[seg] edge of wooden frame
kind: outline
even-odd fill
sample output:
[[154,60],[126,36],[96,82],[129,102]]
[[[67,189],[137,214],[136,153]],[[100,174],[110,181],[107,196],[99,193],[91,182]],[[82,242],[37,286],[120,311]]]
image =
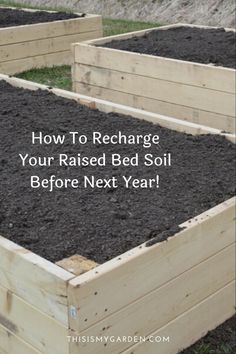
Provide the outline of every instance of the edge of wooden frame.
[[[93,31],[98,31],[98,36],[101,36],[103,32],[102,29],[102,15],[97,15],[89,14],[85,17],[75,18],[64,20],[53,21],[47,22],[41,22],[33,24],[29,24],[17,26],[12,26],[0,28],[1,39],[0,40],[0,50],[2,46],[4,48],[10,46],[10,47],[16,44],[35,41],[41,39],[47,39],[60,37],[64,35],[72,36],[74,34],[81,34]],[[92,36],[86,38],[97,38]],[[15,36],[19,37],[16,40]],[[21,37],[22,33],[24,36]]]
[[[162,26],[136,31],[126,33],[117,35],[109,36],[101,38],[85,41],[81,44],[92,46],[97,46],[117,40],[127,39],[138,36],[142,36],[155,30],[167,30],[172,28],[176,28],[184,26],[185,27],[203,28],[210,29],[214,29],[220,28],[215,26],[207,26],[190,24],[182,23],[177,23],[175,24]],[[228,68],[221,66],[215,66],[208,64],[204,64],[196,62],[188,61],[183,60],[151,55],[147,54],[141,54],[142,56],[147,57],[156,57],[170,61],[176,61],[185,63],[189,65],[193,64],[199,66],[213,68],[220,68],[223,70],[231,71],[235,73],[235,69]],[[116,51],[128,53],[134,53],[128,51],[115,49],[111,48],[103,48],[105,49],[109,49],[113,51]],[[236,29],[232,28],[225,28],[226,31],[236,32]],[[71,47],[76,47],[80,43],[74,43]],[[138,54],[137,52],[133,54]]]
[[[7,28],[8,29],[17,28],[22,26],[32,28],[30,27],[35,25],[42,24],[48,24],[54,22],[59,22],[72,21],[70,20],[75,21],[79,19],[84,19],[94,17],[100,18],[102,17],[101,15],[86,13],[86,17],[82,17],[67,19],[55,21],[45,22],[41,22],[33,24],[31,24],[16,26],[3,27],[2,29],[0,26],[0,31]],[[36,12],[41,11],[51,13],[57,13],[60,11],[54,10],[56,11],[49,10],[37,9],[23,8],[25,7],[20,8],[12,6],[4,6],[0,4],[0,10],[1,8],[5,9],[22,10],[28,12]],[[74,14],[81,16],[82,14],[83,13],[73,12],[71,13]]]
[[[213,330],[235,314],[234,308],[235,300],[235,281],[228,284],[194,306],[155,332],[148,335],[160,337],[168,335],[176,340],[166,343],[163,341],[155,346],[152,342],[148,342],[137,344],[121,352],[120,354],[156,354],[156,350],[158,347],[158,352],[170,354],[176,353],[177,347],[179,352],[190,346],[203,337],[211,330]],[[181,332],[179,332],[179,328],[181,328]]]
[[[40,256],[1,236],[0,237],[0,285],[8,289],[9,293],[13,293],[39,310],[63,325],[68,326],[67,310],[67,283],[76,276]],[[18,276],[22,274],[22,279]]]
[[[145,243],[118,256],[90,271],[78,277],[72,279],[69,283],[70,328],[78,333],[84,333],[85,330],[106,318],[111,318],[114,314],[124,310],[132,303],[164,285],[191,268],[217,253],[235,241],[234,236],[235,222],[234,218],[236,205],[236,196],[226,201],[185,222],[179,226],[185,228],[163,242],[158,242],[149,247]],[[166,272],[159,271],[151,276],[151,270],[153,266],[155,269],[162,268],[164,263],[166,266]],[[215,243],[212,244],[211,238],[207,237],[206,233],[216,234]],[[191,257],[187,252],[193,246]],[[130,289],[136,289],[136,286],[139,290],[135,292]],[[200,252],[204,243],[204,252]],[[155,287],[152,286],[155,279]],[[180,261],[175,265],[177,259]]]
[[106,113],[112,112],[121,114],[128,115],[141,120],[143,119],[160,125],[169,129],[187,133],[195,135],[206,134],[213,134],[222,136],[234,143],[236,142],[236,134],[226,133],[222,133],[221,130],[182,120],[162,115],[155,113],[147,112],[142,110],[103,100],[61,89],[53,88],[45,85],[32,82],[10,76],[4,74],[0,74],[0,80],[3,80],[16,87],[23,88],[31,90],[46,90],[55,94],[55,95],[74,100],[81,104],[83,104],[93,109],[97,109]]
[[[183,27],[203,28],[210,29],[217,29],[220,27],[218,26],[209,26],[193,24],[189,24],[180,22],[174,24],[155,27],[141,30],[135,31],[130,32],[116,35],[108,36],[101,38],[86,41],[85,43],[95,45],[100,44],[104,44],[110,42],[114,40],[119,40],[126,39],[138,36],[141,36],[148,33],[153,31],[154,30],[167,30],[172,28]],[[229,31],[236,32],[236,29],[232,28],[224,28],[227,32]]]

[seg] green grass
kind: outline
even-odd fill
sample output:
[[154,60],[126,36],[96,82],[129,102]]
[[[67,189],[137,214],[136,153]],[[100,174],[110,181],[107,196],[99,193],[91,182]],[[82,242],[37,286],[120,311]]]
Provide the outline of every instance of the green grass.
[[144,22],[138,21],[122,20],[108,19],[104,19],[103,23],[104,29],[104,34],[105,36],[109,36],[119,34],[136,31],[160,26],[160,24],[156,23]]
[[[231,346],[225,343],[226,344],[220,344],[216,349],[215,344],[213,348],[210,344],[201,343],[199,346],[199,344],[195,344],[189,351],[188,354],[234,354],[234,349],[231,348]],[[202,343],[204,340],[205,339],[202,339]]]
[[56,66],[52,68],[35,69],[28,71],[15,75],[16,77],[31,81],[32,81],[43,84],[49,86],[55,87],[67,90],[71,90],[72,88],[71,71],[71,67],[69,66]]
[[213,351],[212,353],[212,348],[211,350],[210,345],[207,345],[203,344],[198,347],[199,348],[193,349],[192,353],[195,354],[212,354],[215,352]]

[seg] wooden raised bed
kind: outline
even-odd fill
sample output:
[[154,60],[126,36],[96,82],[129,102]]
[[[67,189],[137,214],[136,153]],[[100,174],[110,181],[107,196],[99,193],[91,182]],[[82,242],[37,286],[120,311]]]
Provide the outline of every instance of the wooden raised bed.
[[[141,31],[89,41],[85,43],[73,45],[73,55],[74,61],[72,73],[73,81],[73,88],[75,92],[88,95],[152,112],[167,115],[230,132],[235,132],[235,70],[227,68],[160,57],[101,47],[98,46],[111,41],[126,39],[143,35],[154,29]],[[191,26],[184,24],[178,24],[156,28],[160,31],[179,26]]]
[[[182,224],[185,228],[167,241],[148,247],[144,245],[131,250],[95,268],[93,263],[84,261],[87,272],[78,276],[73,263],[58,262],[61,266],[52,263],[19,246],[3,237],[0,237],[0,354],[116,354],[120,353],[129,354],[158,353],[173,354],[188,346],[234,314],[235,296],[235,271],[234,267],[235,255],[235,197]],[[219,130],[131,108],[57,89],[48,89],[57,95],[71,99],[106,112],[115,111],[157,123],[175,130],[196,134],[206,133],[221,134]],[[83,336],[146,336],[151,335],[166,338],[170,337],[170,341],[163,341],[157,344],[150,342],[132,344],[123,342],[91,343],[68,341],[68,336]],[[0,80],[5,80],[14,86],[35,90],[39,88],[47,90],[46,86],[0,75]],[[225,134],[228,139],[235,142],[235,135]]]
[[[3,28],[0,28],[0,73],[13,74],[34,68],[49,67],[56,65],[71,64],[72,61],[70,47],[72,43],[101,37],[103,33],[102,26],[102,17],[98,15],[91,15],[89,14],[84,17],[72,19],[27,25]],[[23,9],[26,11],[35,11],[37,10]]]

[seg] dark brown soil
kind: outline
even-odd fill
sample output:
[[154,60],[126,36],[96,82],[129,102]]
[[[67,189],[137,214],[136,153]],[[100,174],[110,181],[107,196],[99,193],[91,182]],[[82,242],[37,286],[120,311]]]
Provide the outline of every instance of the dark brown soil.
[[102,45],[105,47],[158,56],[206,64],[212,64],[232,68],[236,68],[236,37],[234,32],[230,31],[226,31],[222,28],[216,29],[205,29],[186,27],[179,27],[166,30],[155,30],[141,37],[135,37],[124,40],[115,40],[109,43]]
[[196,343],[192,346],[181,352],[181,354],[236,354],[236,316],[233,317],[214,330],[210,332]]
[[44,11],[29,12],[18,9],[0,8],[0,28],[32,24],[42,23],[55,21],[62,20],[66,20],[75,18],[84,17],[85,15],[86,14],[79,15],[71,13],[59,12],[51,13]]
[[[108,114],[89,109],[70,100],[64,99],[44,91],[33,92],[13,87],[2,81],[0,85],[0,234],[52,261],[57,261],[63,258],[77,253],[102,263],[156,236],[155,242],[162,240],[176,231],[179,224],[232,197],[235,193],[235,149],[234,145],[222,137],[216,136],[193,136],[169,130],[147,122],[113,113]],[[172,166],[163,168],[145,167],[141,164],[137,167],[113,167],[110,163],[105,167],[64,168],[55,166],[38,168],[28,167],[22,168],[18,153],[29,153],[34,156],[56,156],[60,153],[67,153],[74,156],[80,153],[86,156],[101,156],[104,151],[109,156],[114,153],[131,156],[136,152],[143,158],[144,154],[151,153],[155,156],[160,156],[165,152],[172,153]],[[105,134],[114,134],[120,132],[127,134],[160,134],[160,149],[155,146],[145,149],[140,145],[94,145],[72,145],[66,142],[63,146],[57,145],[44,146],[31,144],[32,131],[48,134],[62,134],[71,131],[77,131],[90,137],[95,130]],[[93,189],[87,188],[56,190],[51,193],[44,189],[30,189],[30,175],[36,175],[46,179],[53,174],[61,178],[81,178],[85,175],[104,178],[115,176],[121,182],[122,175],[138,178],[153,178],[156,174],[160,174],[160,188],[142,189],[126,188],[122,185],[118,188]]]

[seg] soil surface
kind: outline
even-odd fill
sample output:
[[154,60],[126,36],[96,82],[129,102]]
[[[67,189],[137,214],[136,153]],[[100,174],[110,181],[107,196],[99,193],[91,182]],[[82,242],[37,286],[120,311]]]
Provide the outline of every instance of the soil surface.
[[63,12],[58,12],[52,13],[44,11],[39,11],[33,12],[16,9],[0,8],[0,28],[32,24],[42,23],[55,21],[62,20],[66,20],[76,18],[83,17],[86,15],[84,14],[80,16],[76,14]]
[[214,330],[210,332],[204,337],[202,338],[192,346],[181,352],[181,354],[196,354],[200,353],[207,354],[236,354],[236,316],[233,317]]
[[[107,114],[79,105],[73,101],[61,98],[45,91],[30,91],[13,87],[0,80],[0,234],[31,250],[49,260],[56,261],[75,254],[80,254],[101,263],[106,261],[138,245],[155,237],[156,242],[176,232],[179,224],[232,197],[235,193],[235,146],[222,137],[210,135],[194,136],[169,130],[154,124],[114,113]],[[75,156],[79,153],[85,156],[101,156],[105,151],[108,157],[115,153],[131,157],[136,153],[140,153],[140,162],[146,153],[158,156],[168,152],[172,154],[172,167],[145,167],[142,163],[137,167],[115,167],[108,163],[106,167],[67,168],[54,166],[37,168],[29,167],[22,167],[18,154],[28,153],[33,156],[57,156],[60,152]],[[48,178],[53,174],[61,178],[80,178],[84,175],[105,178],[114,176],[121,182],[122,175],[148,179],[160,174],[160,188],[141,189],[127,188],[121,183],[118,189],[112,188],[97,189],[87,188],[55,190],[51,193],[44,189],[30,189],[30,175],[37,175],[41,178]],[[160,138],[160,145],[145,149],[142,145],[97,145],[72,145],[66,141],[64,145],[31,145],[32,131],[47,134],[65,134],[70,131],[74,131],[91,136],[95,130],[104,134],[116,134],[120,131],[124,134],[158,134]]]
[[236,55],[236,39],[235,32],[230,31],[226,31],[222,28],[216,29],[208,29],[185,27],[181,27],[164,30],[154,30],[143,36],[130,38],[125,40],[113,40],[112,42],[102,45],[105,47],[158,56],[206,64],[213,64],[217,66],[222,66],[230,68],[236,68],[236,63],[235,59]]

